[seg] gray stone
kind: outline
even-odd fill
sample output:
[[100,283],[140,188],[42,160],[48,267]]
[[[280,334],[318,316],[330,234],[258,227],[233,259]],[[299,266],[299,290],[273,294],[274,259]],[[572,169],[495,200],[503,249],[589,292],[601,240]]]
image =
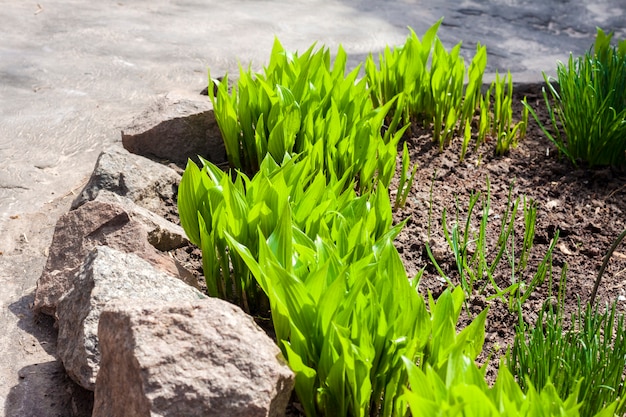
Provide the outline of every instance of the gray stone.
[[208,97],[197,94],[192,95],[181,91],[175,91],[158,97],[155,102],[136,118],[130,126],[122,131],[122,141],[124,148],[133,153],[168,161],[184,166],[188,158],[197,159],[198,155],[218,164],[226,161],[225,146]]
[[107,190],[128,198],[138,205],[147,209],[161,216],[165,216],[171,211],[175,201],[180,177],[173,169],[144,157],[132,154],[122,148],[114,147],[102,152],[98,158],[95,168],[87,185],[72,203],[72,209],[76,209],[88,201],[95,199],[101,190]]
[[71,289],[73,277],[80,267],[85,257],[94,246],[107,245],[120,251],[135,253],[156,267],[173,275],[182,277],[189,282],[194,281],[189,277],[190,273],[183,268],[169,255],[158,250],[148,242],[148,237],[151,229],[136,219],[119,205],[95,201],[91,201],[61,216],[56,225],[45,268],[37,283],[34,304],[35,312],[54,315],[59,298]]
[[105,246],[100,246],[93,249],[87,257],[79,272],[75,277],[73,288],[59,300],[57,311],[59,330],[57,346],[57,352],[69,376],[85,389],[93,390],[100,361],[100,355],[98,347],[98,323],[101,312],[108,301],[126,298],[131,305],[146,306],[157,300],[174,301],[195,300],[206,298],[203,294],[179,280],[155,268],[149,263],[135,255],[123,253]]
[[122,300],[108,304],[100,316],[99,335],[101,354],[101,365],[96,384],[93,417],[123,416],[128,417],[170,416],[271,417],[283,416],[294,382],[293,373],[284,362],[278,348],[260,328],[239,308],[222,300],[210,298],[201,301],[174,303],[157,302],[142,306]]

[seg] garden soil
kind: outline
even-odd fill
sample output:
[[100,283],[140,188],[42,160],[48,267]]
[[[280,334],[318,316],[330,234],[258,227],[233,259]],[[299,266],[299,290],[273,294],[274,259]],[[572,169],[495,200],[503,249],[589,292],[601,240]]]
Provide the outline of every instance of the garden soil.
[[[443,231],[442,215],[445,209],[449,232],[457,223],[460,231],[464,231],[471,194],[482,193],[471,215],[469,254],[471,258],[483,213],[481,203],[489,190],[491,196],[486,231],[487,261],[491,263],[497,255],[502,219],[519,198],[520,203],[515,222],[515,252],[508,246],[502,261],[494,274],[495,283],[503,290],[514,283],[530,283],[553,243],[552,270],[530,295],[522,307],[524,324],[534,326],[539,312],[546,302],[557,304],[560,289],[564,295],[564,315],[568,320],[580,301],[583,305],[589,300],[603,260],[613,243],[626,228],[626,172],[622,169],[577,167],[561,156],[531,116],[527,137],[503,157],[494,155],[495,141],[490,141],[460,161],[460,139],[441,152],[428,135],[415,128],[408,142],[412,160],[419,164],[414,186],[405,207],[395,213],[396,221],[407,219],[407,224],[397,239],[397,246],[411,277],[425,267],[419,287],[423,294],[430,292],[436,297],[448,284],[436,270],[429,258],[425,243],[429,243],[436,261],[455,286],[460,284],[457,264]],[[509,308],[508,299],[494,298],[494,286],[481,278],[475,285],[461,316],[461,328],[484,309],[488,309],[484,355],[491,355],[488,371],[488,378],[494,378],[499,357],[512,345],[518,315]],[[617,303],[618,312],[626,313],[626,242],[622,242],[613,253],[601,278],[595,302],[601,305]],[[523,211],[524,198],[528,206],[536,206],[536,229],[526,268],[513,275],[510,260],[514,258],[518,266],[525,229]],[[514,99],[517,118],[521,115],[523,97],[535,109],[542,124],[549,126],[546,108],[539,85],[517,87]],[[561,272],[566,268],[566,282],[560,284]]]

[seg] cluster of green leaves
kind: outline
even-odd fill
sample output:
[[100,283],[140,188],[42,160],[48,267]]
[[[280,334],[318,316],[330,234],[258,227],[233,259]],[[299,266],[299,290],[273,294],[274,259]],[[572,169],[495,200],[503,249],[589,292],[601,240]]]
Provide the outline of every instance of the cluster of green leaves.
[[204,272],[209,295],[227,299],[243,307],[248,313],[263,314],[267,306],[267,299],[259,289],[246,264],[237,252],[230,250],[226,238],[227,234],[246,246],[257,257],[259,234],[270,236],[277,227],[284,211],[289,209],[289,216],[301,231],[312,238],[319,236],[328,237],[336,241],[339,255],[349,252],[354,245],[362,239],[376,240],[388,233],[393,221],[387,189],[381,186],[377,190],[359,195],[355,192],[354,182],[348,181],[349,175],[345,173],[342,179],[329,183],[321,170],[317,169],[310,158],[302,158],[298,161],[286,154],[281,164],[277,164],[272,156],[267,156],[262,162],[258,173],[252,178],[239,171],[232,177],[204,159],[202,170],[194,162],[189,161],[180,184],[178,201],[181,223],[190,241],[202,248]]
[[[201,246],[209,293],[236,301],[249,311],[262,305],[258,287],[269,304],[277,340],[290,366],[296,374],[296,392],[308,416],[328,415],[349,416],[401,416],[420,399],[406,390],[413,378],[443,376],[442,369],[461,376],[482,350],[486,310],[457,335],[456,328],[464,295],[461,287],[446,292],[436,301],[429,297],[429,308],[409,280],[393,242],[404,223],[392,227],[391,203],[384,187],[358,196],[346,178],[333,184],[305,157],[295,159],[286,155],[279,166],[270,155],[264,159],[257,174],[252,179],[240,172],[231,176],[205,160],[201,169],[189,161],[179,191],[181,222],[191,240]],[[431,402],[441,394],[452,399],[465,381],[460,377],[432,392],[426,399]],[[483,382],[476,387],[487,396],[490,391],[482,373]]]
[[285,154],[309,154],[314,164],[323,169],[330,181],[343,177],[346,172],[358,179],[358,183],[370,188],[380,181],[387,188],[394,174],[398,143],[406,127],[398,128],[399,116],[392,122],[393,128],[381,134],[385,118],[393,102],[374,108],[370,99],[365,79],[357,81],[360,66],[345,75],[347,56],[344,50],[340,47],[331,66],[330,50],[324,48],[314,51],[314,44],[302,55],[287,53],[276,38],[268,66],[260,74],[241,68],[236,88],[229,92],[227,76],[222,82],[210,78],[209,92],[216,118],[224,139],[226,151],[231,167],[242,170],[250,175],[255,174],[267,153],[279,162]]
[[626,165],[626,87],[626,40],[621,40],[616,48],[611,46],[612,33],[606,34],[598,28],[594,49],[583,56],[575,59],[571,54],[567,65],[558,63],[556,86],[544,72],[545,86],[543,94],[550,117],[551,131],[539,121],[535,111],[531,111],[545,134],[574,165],[581,161],[587,162],[590,166],[607,165]]
[[510,367],[517,376],[523,390],[527,390],[532,386],[542,390],[547,384],[551,384],[561,397],[576,395],[581,405],[580,413],[584,416],[590,416],[601,412],[607,415],[624,415],[626,411],[626,386],[624,378],[624,370],[626,366],[626,330],[624,326],[624,315],[616,313],[616,304],[602,312],[587,303],[583,309],[579,302],[577,312],[572,316],[569,328],[565,329],[561,305],[556,307],[549,303],[540,312],[532,330],[523,320],[521,313],[519,323],[516,327],[516,335],[513,348],[507,358]]
[[[378,67],[370,54],[364,66],[374,105],[379,107],[395,100],[394,115],[402,112],[405,123],[411,120],[433,128],[433,139],[442,150],[456,135],[463,137],[462,160],[472,137],[472,124],[478,130],[477,147],[484,142],[488,133],[497,138],[496,153],[501,155],[517,143],[518,139],[524,136],[528,115],[524,113],[523,120],[517,124],[512,124],[512,83],[510,75],[501,81],[498,75],[485,96],[481,91],[487,60],[486,48],[478,43],[475,55],[468,68],[460,54],[461,42],[448,51],[436,35],[441,19],[424,34],[421,41],[412,29],[404,45],[392,49],[388,47],[378,58]],[[490,108],[492,98],[494,105],[493,112]],[[477,110],[479,118],[475,121]]]
[[[501,77],[496,71],[496,78],[491,84],[486,94],[480,98],[480,114],[479,131],[477,141],[477,146],[480,146],[488,137],[495,138],[496,142],[495,152],[500,156],[506,153],[512,148],[516,148],[519,139],[525,138],[528,121],[528,117],[529,113],[528,106],[524,106],[521,122],[514,123],[513,119],[512,104],[513,88],[512,77],[509,71],[505,77]],[[527,103],[525,98],[522,103]],[[493,109],[491,108],[492,102],[493,98]]]
[[[458,282],[467,294],[482,293],[489,284],[495,292],[495,297],[507,302],[510,310],[516,309],[526,301],[535,289],[539,287],[547,278],[552,279],[552,254],[559,238],[558,230],[541,262],[537,266],[536,271],[530,275],[527,266],[528,257],[534,241],[537,208],[534,201],[519,197],[512,201],[512,187],[510,188],[505,212],[501,214],[501,218],[497,243],[494,248],[488,248],[486,239],[489,220],[491,203],[490,184],[487,179],[486,193],[472,192],[465,213],[464,219],[461,218],[458,200],[456,204],[456,214],[451,225],[448,219],[447,211],[444,207],[441,220],[443,235],[454,257],[458,275]],[[505,289],[498,285],[495,274],[503,260],[510,266],[511,274]],[[524,223],[523,237],[521,241],[521,247],[516,253],[516,220],[521,210]],[[426,248],[431,262],[438,272],[450,285],[455,285],[439,266],[428,244]],[[481,206],[481,214],[477,232],[473,228],[472,221],[477,204]],[[489,260],[487,254],[495,254]]]
[[[389,235],[368,247],[354,248],[366,255],[355,262],[346,262],[337,255],[337,246],[318,237],[315,241],[305,239],[285,222],[283,228],[265,240],[261,237],[258,261],[246,247],[231,239],[230,243],[244,258],[270,298],[275,329],[284,354],[296,375],[296,391],[307,416],[404,416],[409,406],[413,415],[509,415],[577,415],[576,392],[563,402],[555,390],[545,387],[541,392],[533,391],[524,394],[507,369],[503,368],[494,389],[487,385],[484,373],[474,363],[484,344],[486,310],[457,335],[457,325],[465,295],[462,289],[446,290],[436,301],[429,296],[429,310],[409,280]],[[291,240],[294,257],[284,256],[279,248],[288,247]],[[272,248],[271,241],[281,242]],[[295,266],[291,258],[299,260]]]
[[417,417],[448,416],[538,416],[543,415],[578,416],[577,391],[572,392],[566,397],[561,397],[549,381],[538,391],[529,382],[524,393],[505,364],[501,366],[495,383],[490,388],[485,379],[486,366],[480,369],[474,361],[483,348],[486,310],[476,317],[473,322],[457,334],[456,327],[464,299],[464,294],[458,286],[454,291],[445,290],[436,303],[429,297],[432,327],[432,338],[428,345],[424,360],[420,366],[409,360],[405,360],[410,387],[402,398],[408,403],[412,416]]

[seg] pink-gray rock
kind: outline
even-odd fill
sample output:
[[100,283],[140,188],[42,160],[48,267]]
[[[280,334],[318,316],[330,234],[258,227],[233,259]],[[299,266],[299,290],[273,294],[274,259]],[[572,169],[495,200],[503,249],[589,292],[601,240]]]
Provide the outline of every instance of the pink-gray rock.
[[100,190],[94,201],[116,204],[120,206],[132,216],[146,226],[148,230],[148,242],[157,249],[161,251],[167,251],[179,248],[189,243],[185,233],[182,227],[169,221],[142,207],[137,205],[130,199],[106,190]]
[[107,302],[123,298],[130,304],[138,306],[148,306],[156,300],[175,301],[191,301],[205,298],[205,295],[176,278],[156,269],[149,263],[135,255],[120,252],[105,246],[100,246],[93,249],[87,257],[79,272],[75,277],[72,289],[59,300],[57,314],[59,329],[57,347],[57,353],[70,377],[86,389],[93,390],[100,361],[100,355],[98,347],[98,323],[100,315]]
[[134,120],[132,125],[122,131],[122,142],[125,149],[137,154],[169,161],[184,166],[188,158],[195,159],[199,155],[215,163],[221,163],[226,160],[224,143],[208,97],[197,94],[191,94],[178,91],[161,96],[143,113]]
[[96,384],[93,417],[176,417],[180,416],[261,417],[283,417],[294,382],[293,373],[284,362],[278,348],[260,328],[239,308],[222,300],[209,298],[201,301],[177,303],[156,302],[147,306],[141,306],[122,300],[108,304],[100,316],[99,335],[101,354],[101,365]]
[[175,204],[180,175],[170,168],[144,157],[132,154],[120,147],[113,147],[100,154],[93,172],[86,186],[72,203],[72,209],[76,209],[88,201],[94,200],[101,190],[107,190],[128,198],[138,205],[164,217],[175,209]]
[[56,225],[45,268],[37,283],[34,304],[35,312],[54,316],[59,298],[71,289],[73,277],[80,267],[85,257],[94,246],[107,245],[120,251],[135,253],[156,267],[173,275],[189,280],[189,272],[177,264],[175,260],[166,253],[159,251],[149,243],[148,236],[151,229],[136,219],[119,205],[94,201],[90,201],[79,208],[62,215]]

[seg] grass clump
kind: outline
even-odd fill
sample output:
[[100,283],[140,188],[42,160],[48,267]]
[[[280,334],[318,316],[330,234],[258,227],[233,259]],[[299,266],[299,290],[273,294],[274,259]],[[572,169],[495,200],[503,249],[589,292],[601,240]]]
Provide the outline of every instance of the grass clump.
[[543,125],[532,110],[533,115],[546,135],[556,146],[561,154],[565,155],[574,165],[584,161],[591,166],[626,165],[626,40],[620,41],[617,47],[611,46],[612,33],[607,34],[598,28],[594,48],[581,57],[575,58],[571,55],[567,64],[558,63],[556,85],[552,84],[551,79],[544,74],[546,84],[543,95],[550,117],[550,129]]
[[581,404],[580,415],[591,416],[604,411],[607,415],[623,415],[626,411],[626,386],[624,382],[624,370],[626,366],[626,330],[624,326],[624,315],[616,313],[616,304],[601,311],[587,303],[584,308],[579,303],[576,313],[572,315],[569,328],[565,328],[561,306],[548,305],[540,311],[536,322],[532,328],[524,322],[521,313],[513,347],[507,358],[509,365],[516,375],[522,389],[527,390],[532,386],[540,390],[549,384],[563,397],[576,393]]

